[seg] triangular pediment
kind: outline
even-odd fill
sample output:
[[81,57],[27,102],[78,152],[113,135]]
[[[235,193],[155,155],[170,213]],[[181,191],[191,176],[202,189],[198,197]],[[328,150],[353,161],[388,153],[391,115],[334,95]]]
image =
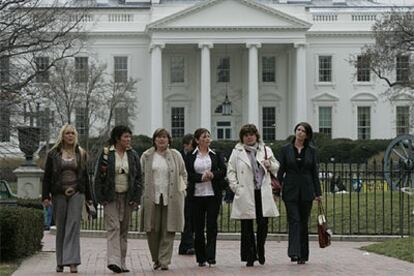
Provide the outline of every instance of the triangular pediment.
[[148,25],[147,30],[152,31],[161,30],[210,29],[300,29],[305,30],[310,28],[311,24],[305,21],[293,16],[261,4],[251,0],[207,0],[186,9],[156,21]]
[[313,97],[312,96],[312,101],[319,102],[331,102],[338,101],[339,99],[339,97],[333,94],[326,92],[325,93],[321,93],[316,95]]

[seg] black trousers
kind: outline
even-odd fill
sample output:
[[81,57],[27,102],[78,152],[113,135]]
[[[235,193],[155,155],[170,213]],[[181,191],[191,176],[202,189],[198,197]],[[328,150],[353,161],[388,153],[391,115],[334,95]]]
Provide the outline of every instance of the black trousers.
[[181,234],[181,241],[179,247],[179,254],[186,254],[187,250],[192,249],[194,248],[193,227],[193,217],[192,213],[193,207],[193,200],[186,197],[185,201],[184,214],[185,222],[184,226],[184,230]]
[[[210,260],[215,260],[216,252],[217,227],[217,220],[220,208],[221,203],[221,199],[213,196],[209,196],[205,197],[194,197],[193,206],[193,223],[194,228],[195,236],[194,246],[196,255],[196,260],[198,263],[203,262]],[[207,234],[207,242],[206,240],[204,232],[205,227]]]
[[287,216],[289,227],[288,257],[293,258],[298,258],[301,260],[308,261],[309,257],[309,242],[308,227],[309,217],[311,212],[312,206],[312,201],[299,201],[295,202],[291,201],[285,201]]
[[241,256],[241,261],[246,262],[250,262],[254,261],[258,259],[264,259],[265,253],[264,247],[268,231],[268,217],[263,217],[261,193],[261,190],[255,190],[255,200],[256,222],[257,225],[256,238],[255,238],[253,226],[253,219],[241,219],[241,244],[240,248]]

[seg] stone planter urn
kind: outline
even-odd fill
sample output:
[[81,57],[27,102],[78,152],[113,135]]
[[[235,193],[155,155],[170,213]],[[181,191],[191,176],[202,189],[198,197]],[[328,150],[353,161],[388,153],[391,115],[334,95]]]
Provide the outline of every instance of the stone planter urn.
[[18,129],[19,149],[25,154],[26,162],[25,166],[29,165],[33,165],[33,155],[39,147],[40,137],[40,128],[36,127],[24,126],[16,128]]
[[13,172],[17,177],[17,196],[21,198],[39,198],[41,195],[41,186],[40,179],[43,174],[43,170],[38,167],[33,161],[33,155],[39,147],[40,137],[40,128],[34,127],[25,127],[18,127],[19,149],[25,154],[26,162],[21,166],[14,170]]

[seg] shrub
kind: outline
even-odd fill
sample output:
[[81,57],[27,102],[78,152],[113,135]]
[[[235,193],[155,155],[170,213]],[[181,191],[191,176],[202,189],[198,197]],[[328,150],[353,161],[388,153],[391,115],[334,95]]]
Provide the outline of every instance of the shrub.
[[1,245],[0,256],[1,261],[8,261],[32,255],[37,251],[41,249],[41,241],[43,237],[43,212],[39,210],[31,208],[17,207],[2,206],[0,214],[0,229],[1,233],[0,242]]
[[43,206],[40,198],[38,199],[29,199],[17,198],[17,205],[21,207],[31,208],[38,209],[43,211]]

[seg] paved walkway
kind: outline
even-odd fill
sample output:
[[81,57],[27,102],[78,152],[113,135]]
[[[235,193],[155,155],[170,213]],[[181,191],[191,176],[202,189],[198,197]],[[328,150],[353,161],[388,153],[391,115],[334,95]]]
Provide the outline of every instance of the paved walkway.
[[[198,268],[194,256],[182,256],[174,253],[169,271],[153,271],[151,259],[146,240],[130,239],[127,260],[127,265],[131,272],[122,275],[222,275],[307,275],[362,275],[366,276],[371,275],[414,275],[414,264],[383,256],[369,253],[359,250],[358,248],[369,243],[355,242],[335,242],[328,248],[320,249],[316,242],[311,242],[311,251],[310,262],[304,265],[299,265],[290,262],[286,254],[287,242],[268,241],[266,245],[266,264],[262,266],[256,262],[254,267],[246,267],[239,260],[239,241],[218,241],[217,248],[217,266]],[[55,275],[59,276],[68,275],[69,268],[65,268],[65,273],[54,273],[55,265],[55,255],[54,236],[45,232],[43,251],[24,261],[20,267],[13,275],[18,276]],[[81,238],[82,264],[78,267],[80,275],[115,275],[106,268],[106,240],[101,238]],[[177,252],[178,240],[174,245],[174,252]]]

